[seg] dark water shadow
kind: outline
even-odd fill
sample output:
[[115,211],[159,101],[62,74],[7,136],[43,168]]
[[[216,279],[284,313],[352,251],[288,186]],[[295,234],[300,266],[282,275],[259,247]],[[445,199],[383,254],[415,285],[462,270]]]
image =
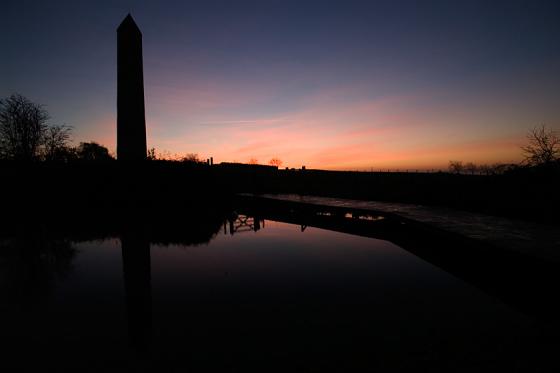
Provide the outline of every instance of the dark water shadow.
[[50,294],[57,281],[63,281],[73,271],[73,261],[77,252],[72,242],[64,238],[52,237],[44,230],[27,227],[14,235],[6,237],[0,237],[0,272],[4,307],[14,307],[18,309],[26,309],[36,306]]
[[261,201],[257,204],[244,200],[237,205],[237,210],[251,216],[258,220],[266,219],[300,225],[303,232],[307,226],[372,238],[390,241],[411,253],[478,288],[529,316],[548,325],[552,324],[558,327],[558,315],[560,311],[560,304],[554,295],[560,287],[560,273],[557,269],[557,263],[549,262],[538,258],[499,248],[474,240],[432,228],[425,225],[392,217],[372,216],[370,212],[353,209],[304,206],[296,204],[281,202],[266,203]]
[[[180,365],[192,357],[187,349],[181,356],[185,361],[173,360],[165,361],[165,351],[157,350],[175,341],[161,341],[154,319],[151,260],[151,245],[168,245],[177,244],[187,246],[205,244],[221,232],[235,235],[244,232],[258,232],[266,227],[266,219],[300,225],[302,231],[314,227],[390,241],[410,252],[494,296],[515,308],[539,320],[555,320],[558,309],[552,299],[559,280],[554,269],[544,263],[535,263],[525,258],[492,250],[475,242],[429,230],[424,227],[404,224],[390,219],[364,215],[358,211],[330,210],[298,210],[291,206],[261,206],[241,205],[236,208],[236,212],[247,214],[243,218],[224,209],[203,204],[193,204],[177,212],[145,211],[143,204],[132,201],[125,208],[119,210],[106,219],[90,213],[85,226],[72,222],[60,225],[63,220],[46,223],[41,230],[51,232],[48,224],[58,224],[54,241],[34,244],[37,228],[21,236],[15,241],[2,240],[10,249],[0,253],[3,263],[12,262],[18,277],[26,272],[34,275],[20,279],[16,276],[12,280],[20,286],[20,294],[32,294],[31,288],[46,295],[57,279],[71,273],[75,252],[70,239],[62,240],[56,237],[77,237],[81,240],[91,240],[117,236],[121,242],[125,304],[130,357],[123,351],[115,351],[116,356],[105,358],[115,360],[114,370],[131,368],[136,371],[173,371],[176,364]],[[86,358],[88,353],[74,348],[67,361],[57,361],[59,371],[71,371],[77,362]],[[203,309],[210,314],[185,314],[184,318],[201,317],[206,323],[220,312],[209,307]],[[238,351],[233,345],[230,349],[207,351],[209,358],[216,354],[218,359]],[[299,357],[310,362],[321,356],[322,352],[301,351]],[[271,342],[279,348],[298,335],[285,335],[285,339]],[[197,340],[189,341],[190,335],[184,335],[186,346],[197,346]],[[256,358],[254,366],[266,363],[265,358]],[[204,361],[195,367],[199,371],[206,371]],[[35,353],[34,348],[27,348],[22,355]],[[55,347],[47,347],[48,354],[54,354]],[[350,346],[361,344],[358,339],[351,342]],[[232,329],[243,333],[242,325]],[[286,367],[291,362],[283,362],[277,366]],[[237,356],[232,356],[232,361],[243,360]],[[214,330],[216,336],[223,336],[220,331]],[[220,366],[215,361],[207,366]],[[212,340],[212,334],[204,337]],[[233,339],[241,336],[226,336]]]

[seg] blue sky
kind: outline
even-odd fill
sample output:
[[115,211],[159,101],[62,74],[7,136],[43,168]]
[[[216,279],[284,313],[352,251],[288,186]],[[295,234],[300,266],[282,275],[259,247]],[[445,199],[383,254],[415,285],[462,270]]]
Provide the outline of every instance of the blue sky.
[[489,163],[519,161],[524,134],[532,127],[544,123],[554,129],[560,129],[559,83],[560,47],[559,5],[551,1],[257,1],[149,1],[11,1],[0,14],[0,39],[4,52],[0,62],[0,98],[16,91],[46,106],[54,122],[74,125],[74,142],[96,140],[114,150],[116,107],[116,27],[129,11],[143,32],[148,145],[168,154],[198,153],[204,158],[212,156],[218,161],[247,161],[253,157],[264,163],[276,156],[289,166],[341,169],[398,168],[444,168],[451,159]]

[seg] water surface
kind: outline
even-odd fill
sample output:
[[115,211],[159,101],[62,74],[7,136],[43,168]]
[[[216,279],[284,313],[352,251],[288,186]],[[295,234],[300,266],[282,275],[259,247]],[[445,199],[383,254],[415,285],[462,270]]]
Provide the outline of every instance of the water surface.
[[40,252],[23,254],[18,248],[34,246],[23,238],[3,240],[2,283],[6,296],[1,310],[6,357],[16,359],[23,369],[37,365],[58,370],[139,370],[207,371],[214,369],[225,371],[319,371],[333,369],[379,368],[390,371],[417,369],[465,370],[509,366],[532,366],[540,332],[533,320],[489,295],[390,242],[310,227],[241,216],[230,224],[226,222],[205,242],[193,244],[151,243],[138,233],[90,241],[62,240],[42,246]]

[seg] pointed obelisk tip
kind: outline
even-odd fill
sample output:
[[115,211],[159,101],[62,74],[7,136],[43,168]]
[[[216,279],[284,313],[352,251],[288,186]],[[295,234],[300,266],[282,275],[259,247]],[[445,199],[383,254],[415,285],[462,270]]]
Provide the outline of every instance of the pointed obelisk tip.
[[118,32],[127,30],[131,30],[135,31],[140,32],[140,30],[130,13],[129,12],[117,29]]

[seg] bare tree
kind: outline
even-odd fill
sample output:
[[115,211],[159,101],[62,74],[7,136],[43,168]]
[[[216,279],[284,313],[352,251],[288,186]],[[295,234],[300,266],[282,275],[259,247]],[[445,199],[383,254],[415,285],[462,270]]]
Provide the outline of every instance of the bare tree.
[[194,153],[189,153],[184,156],[185,157],[180,158],[181,163],[182,162],[193,163],[200,163],[202,162],[199,157],[198,154]]
[[47,129],[46,123],[49,118],[47,111],[40,105],[32,102],[24,96],[17,94],[12,94],[10,97],[0,100],[0,145],[5,156],[12,159],[29,161],[37,157]]
[[269,162],[270,165],[278,167],[282,167],[281,166],[283,163],[280,159],[276,158],[272,158]]
[[449,164],[449,171],[453,173],[459,174],[463,172],[464,170],[464,166],[462,161],[450,161]]
[[547,129],[545,125],[533,128],[527,135],[528,145],[522,147],[525,156],[524,163],[530,166],[535,166],[549,164],[560,159],[560,138],[557,133],[552,130]]
[[258,160],[255,158],[253,157],[249,160],[248,164],[252,165],[256,165],[258,164]]
[[44,147],[45,159],[53,161],[56,160],[63,160],[67,159],[70,152],[70,149],[68,145],[71,136],[71,132],[72,128],[68,126],[62,125],[55,125],[47,128],[44,135]]
[[110,154],[107,148],[94,142],[81,142],[77,149],[77,154],[79,159],[83,161],[93,162],[106,161],[110,161],[114,159]]
[[484,175],[490,175],[493,173],[492,166],[491,166],[487,164],[481,164],[479,167],[479,172]]
[[155,147],[151,147],[153,148],[148,149],[147,154],[147,159],[150,160],[157,160],[156,150]]
[[473,175],[479,171],[479,167],[474,163],[472,162],[467,162],[464,167],[465,171]]

